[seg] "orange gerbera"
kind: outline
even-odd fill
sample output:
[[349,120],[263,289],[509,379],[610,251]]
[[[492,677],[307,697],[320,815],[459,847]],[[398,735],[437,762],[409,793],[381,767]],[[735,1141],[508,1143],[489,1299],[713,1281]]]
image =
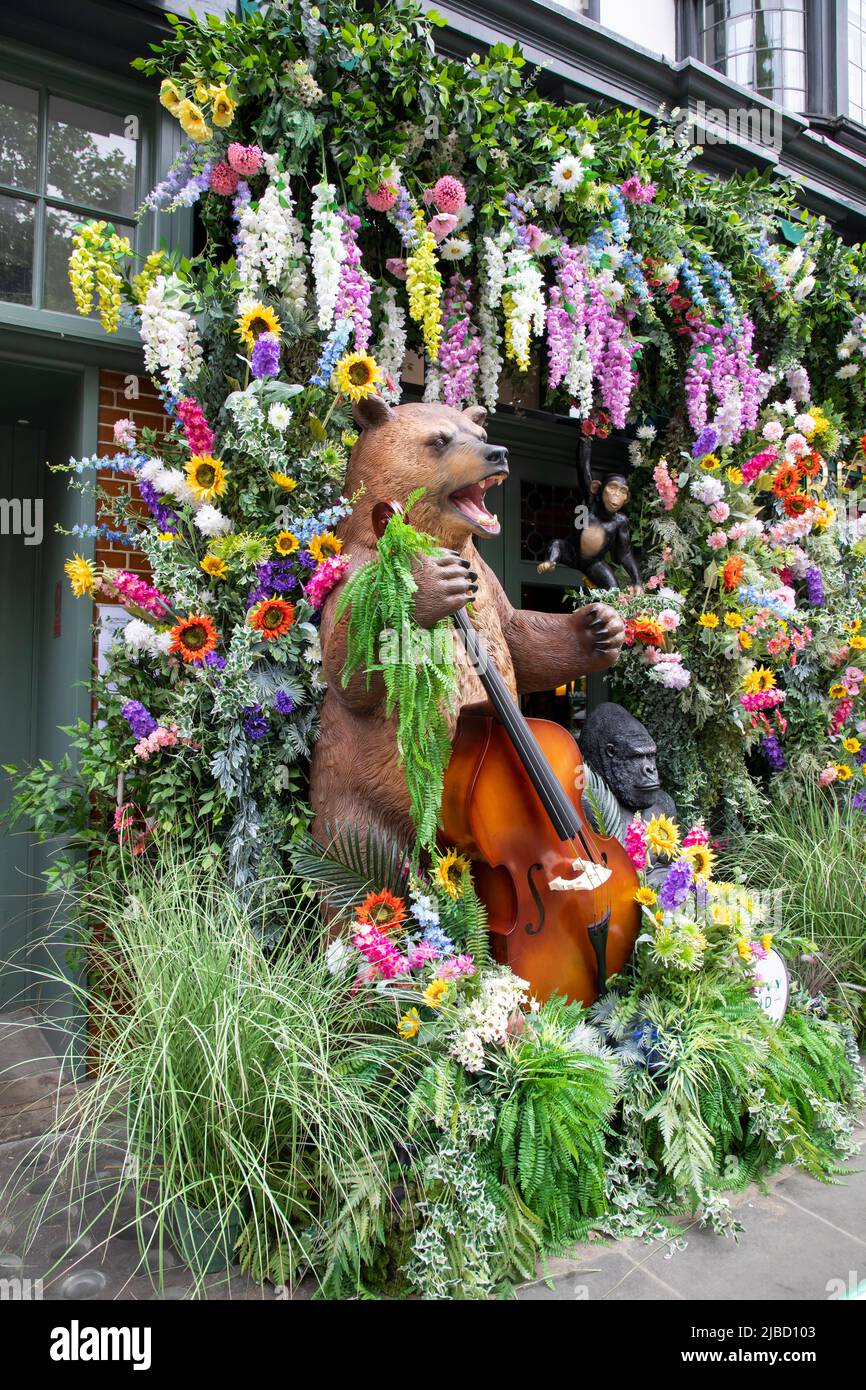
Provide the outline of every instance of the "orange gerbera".
[[198,663],[202,662],[210,652],[216,648],[219,640],[219,635],[209,617],[204,615],[189,615],[174,626],[171,630],[172,641],[170,651],[179,652],[185,662]]
[[664,639],[664,631],[656,622],[646,618],[639,618],[634,620],[631,628],[634,638],[646,645],[656,647],[663,645]]
[[723,568],[722,575],[725,588],[732,591],[739,583],[742,577],[745,565],[744,558],[740,555],[734,555],[727,560]]
[[263,639],[267,641],[273,641],[285,634],[294,623],[295,619],[294,605],[276,596],[258,603],[251,611],[249,616],[252,626],[259,630]]
[[777,470],[773,477],[772,490],[777,497],[783,497],[795,489],[801,478],[801,471],[798,466],[788,463],[783,463]]
[[792,491],[785,496],[784,503],[784,510],[789,517],[800,517],[807,511],[813,509],[815,504],[814,499],[807,494],[797,491]]
[[394,929],[402,923],[406,914],[405,903],[386,889],[370,894],[360,906],[356,908],[356,918],[359,923],[369,924],[384,932]]

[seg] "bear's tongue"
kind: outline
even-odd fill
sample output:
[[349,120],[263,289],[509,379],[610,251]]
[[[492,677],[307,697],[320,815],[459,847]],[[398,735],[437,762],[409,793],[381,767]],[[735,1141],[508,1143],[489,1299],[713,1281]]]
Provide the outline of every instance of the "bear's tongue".
[[499,519],[484,506],[484,483],[474,483],[456,491],[450,495],[450,502],[474,525],[479,526],[492,533],[499,532]]

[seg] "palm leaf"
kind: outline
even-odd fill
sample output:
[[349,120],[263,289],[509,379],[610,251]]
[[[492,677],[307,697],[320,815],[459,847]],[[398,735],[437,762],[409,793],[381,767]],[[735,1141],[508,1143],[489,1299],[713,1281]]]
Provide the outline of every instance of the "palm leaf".
[[617,836],[620,828],[621,814],[619,805],[614,795],[603,779],[584,760],[583,767],[585,778],[583,797],[584,809],[594,828],[599,834]]
[[334,828],[326,825],[327,849],[307,835],[290,850],[295,873],[318,888],[330,906],[339,911],[350,909],[362,901],[370,891],[386,889],[400,896],[406,896],[408,861],[405,847],[373,824],[362,829],[356,825],[338,823]]

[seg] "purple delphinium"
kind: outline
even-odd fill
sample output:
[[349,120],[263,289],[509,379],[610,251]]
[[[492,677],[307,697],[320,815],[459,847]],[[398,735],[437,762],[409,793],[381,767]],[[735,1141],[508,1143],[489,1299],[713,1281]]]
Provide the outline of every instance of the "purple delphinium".
[[852,799],[852,805],[854,809],[866,812],[866,788],[856,793]]
[[251,607],[257,602],[290,592],[298,587],[298,580],[293,571],[293,561],[301,557],[268,560],[256,567],[256,585],[248,596],[247,606]]
[[141,702],[134,700],[130,700],[125,702],[121,708],[121,714],[138,740],[148,737],[157,727],[157,722]]
[[859,749],[855,756],[855,760],[860,767],[866,766],[866,746]]
[[280,343],[276,335],[271,333],[263,333],[258,336],[253,347],[251,358],[251,371],[254,378],[261,379],[278,375],[280,366]]
[[179,525],[179,519],[177,513],[160,500],[160,496],[151,482],[144,478],[138,478],[137,483],[142,499],[163,532],[175,532]]
[[259,740],[267,736],[270,731],[270,727],[259,703],[242,709],[242,719],[244,731],[250,739]]
[[310,569],[315,569],[318,562],[309,550],[301,550],[298,554],[297,558],[299,563]]
[[275,711],[282,715],[291,715],[295,710],[295,703],[291,696],[284,690],[278,690],[275,695],[273,703]]
[[769,734],[762,739],[761,746],[772,770],[780,773],[786,767],[786,760],[778,738],[775,734]]
[[719,439],[718,432],[714,426],[709,425],[701,430],[692,447],[692,457],[696,459],[714,451],[718,445]]
[[665,911],[675,911],[684,903],[693,884],[693,872],[691,862],[684,858],[676,861],[669,868],[659,893],[659,903]]
[[217,671],[221,671],[225,668],[226,660],[215,651],[211,651],[205,656],[204,663],[207,666]]
[[816,566],[811,566],[806,569],[804,576],[808,601],[813,607],[820,607],[824,605],[824,590],[821,570]]

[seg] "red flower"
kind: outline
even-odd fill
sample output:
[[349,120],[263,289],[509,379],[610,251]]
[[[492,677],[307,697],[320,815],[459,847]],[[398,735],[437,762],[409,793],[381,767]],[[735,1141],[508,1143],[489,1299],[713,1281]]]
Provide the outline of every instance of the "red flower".
[[745,565],[744,558],[740,555],[734,555],[728,559],[723,568],[722,575],[725,588],[732,591],[739,583],[743,573]]
[[387,890],[369,894],[361,905],[356,908],[356,918],[358,922],[376,927],[379,931],[386,932],[395,928],[403,922],[406,914],[405,903]]
[[786,514],[790,517],[799,517],[815,506],[814,499],[807,494],[793,490],[785,496],[784,507]]

